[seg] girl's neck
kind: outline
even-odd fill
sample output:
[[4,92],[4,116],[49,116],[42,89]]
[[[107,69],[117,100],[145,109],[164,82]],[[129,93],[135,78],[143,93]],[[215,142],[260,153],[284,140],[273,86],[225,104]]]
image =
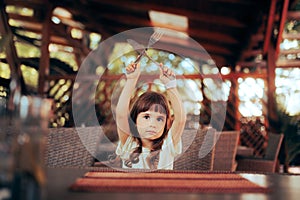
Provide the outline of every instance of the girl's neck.
[[151,150],[153,145],[153,144],[152,140],[144,139],[142,139],[142,146],[145,148],[147,148]]

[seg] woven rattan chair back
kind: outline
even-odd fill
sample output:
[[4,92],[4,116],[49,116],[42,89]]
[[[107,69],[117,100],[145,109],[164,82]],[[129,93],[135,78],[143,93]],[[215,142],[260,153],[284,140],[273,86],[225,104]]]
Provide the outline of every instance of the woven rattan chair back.
[[280,149],[283,139],[284,134],[279,134],[269,133],[268,138],[269,136],[268,143],[264,157],[264,159],[269,160],[276,160],[277,156],[278,157]]
[[218,132],[218,134],[215,149],[214,162],[213,167],[213,171],[235,171],[236,165],[236,161],[235,159],[237,150],[239,134],[239,131],[225,131],[221,132]]
[[183,149],[183,153],[177,157],[174,163],[174,169],[179,170],[191,170],[210,171],[213,169],[213,165],[214,147],[216,130],[212,128],[202,128],[204,129],[192,130],[185,130],[182,136]]
[[47,140],[45,160],[47,166],[60,167],[64,166],[81,167],[92,166],[94,161],[93,155],[95,152],[100,138],[102,134],[101,127],[85,127],[83,128],[50,128],[48,133]]

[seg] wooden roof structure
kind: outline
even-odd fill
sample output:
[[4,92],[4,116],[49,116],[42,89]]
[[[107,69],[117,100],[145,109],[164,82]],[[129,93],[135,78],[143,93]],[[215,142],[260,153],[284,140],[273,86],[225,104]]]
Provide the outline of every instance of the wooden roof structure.
[[[15,14],[8,14],[8,19],[14,19],[21,23],[21,27],[10,27],[12,31],[16,34],[16,30],[22,29],[42,34],[44,39],[49,42],[62,44],[74,47],[75,51],[81,54],[85,55],[89,52],[84,46],[81,40],[75,39],[70,36],[70,29],[74,27],[81,29],[88,32],[95,32],[101,34],[103,40],[123,31],[141,27],[149,27],[153,25],[149,17],[150,10],[175,14],[187,17],[188,21],[188,27],[185,31],[188,35],[204,47],[215,62],[218,67],[227,66],[235,67],[237,65],[251,67],[255,67],[258,65],[265,66],[266,57],[270,43],[275,43],[275,49],[278,48],[277,38],[280,34],[281,22],[284,16],[284,6],[289,6],[289,0],[208,0],[194,1],[190,0],[180,1],[160,1],[156,0],[148,1],[144,1],[130,0],[125,2],[120,0],[112,0],[108,1],[100,0],[55,0],[51,1],[43,0],[29,0],[25,1],[13,0],[4,0],[4,5],[12,5],[29,8],[34,10],[34,16],[23,16]],[[171,38],[167,41],[160,41],[166,45],[170,45],[184,55],[191,58],[197,59],[195,53],[189,45],[177,38]],[[54,24],[51,20],[53,10],[58,7],[63,8],[72,13],[69,19],[61,19],[67,23]],[[29,38],[22,38],[37,45],[41,45],[42,41],[37,42]],[[177,29],[171,25],[160,24],[160,26],[172,29]],[[135,37],[143,37],[141,34]]]
[[[117,0],[107,1],[66,1],[57,1],[53,3],[70,11],[75,19],[84,25],[86,30],[100,33],[106,38],[126,30],[136,28],[154,26],[149,17],[149,11],[152,10],[185,16],[188,18],[188,25],[187,34],[194,39],[205,48],[215,61],[218,66],[227,65],[234,65],[239,61],[247,61],[251,55],[258,54],[259,48],[264,41],[266,37],[270,37],[265,34],[268,26],[268,18],[271,1],[261,1],[257,0],[253,1],[248,0],[234,1],[215,0],[193,1],[160,1],[156,0],[150,1],[122,1]],[[187,45],[183,42],[178,40],[178,38],[172,38],[168,41],[164,41],[169,45],[173,45],[173,48],[179,48],[182,52],[186,52]],[[187,56],[194,58],[193,52],[189,49]],[[168,28],[177,28],[170,25],[159,24]]]

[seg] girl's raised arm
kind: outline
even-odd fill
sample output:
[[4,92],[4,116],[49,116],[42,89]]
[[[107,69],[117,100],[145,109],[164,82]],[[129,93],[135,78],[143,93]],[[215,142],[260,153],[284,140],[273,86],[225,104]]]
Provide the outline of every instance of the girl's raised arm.
[[166,85],[167,91],[167,95],[173,109],[174,116],[174,120],[170,129],[171,132],[174,145],[176,146],[180,140],[181,136],[183,132],[186,120],[186,116],[179,93],[178,93],[175,76],[174,72],[170,69],[162,65],[161,66],[161,73],[160,78],[162,82]]
[[117,130],[119,138],[119,139],[123,145],[124,144],[130,134],[130,130],[128,120],[130,112],[129,109],[130,99],[132,94],[134,90],[138,79],[140,75],[140,66],[139,62],[138,64],[130,63],[126,68],[126,77],[127,79],[124,87],[119,98],[116,108],[116,116]]

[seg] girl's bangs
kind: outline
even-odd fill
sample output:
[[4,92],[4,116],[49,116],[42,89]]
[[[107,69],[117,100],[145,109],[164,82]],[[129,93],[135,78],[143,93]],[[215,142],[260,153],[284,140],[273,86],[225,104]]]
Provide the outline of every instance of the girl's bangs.
[[166,110],[162,105],[158,104],[152,104],[148,110],[161,113],[166,114],[167,114]]
[[133,110],[135,110],[134,112],[137,114],[141,112],[144,112],[149,110],[169,115],[169,108],[166,100],[164,96],[161,95],[154,92],[146,92],[148,93],[144,93],[137,102],[136,102]]

